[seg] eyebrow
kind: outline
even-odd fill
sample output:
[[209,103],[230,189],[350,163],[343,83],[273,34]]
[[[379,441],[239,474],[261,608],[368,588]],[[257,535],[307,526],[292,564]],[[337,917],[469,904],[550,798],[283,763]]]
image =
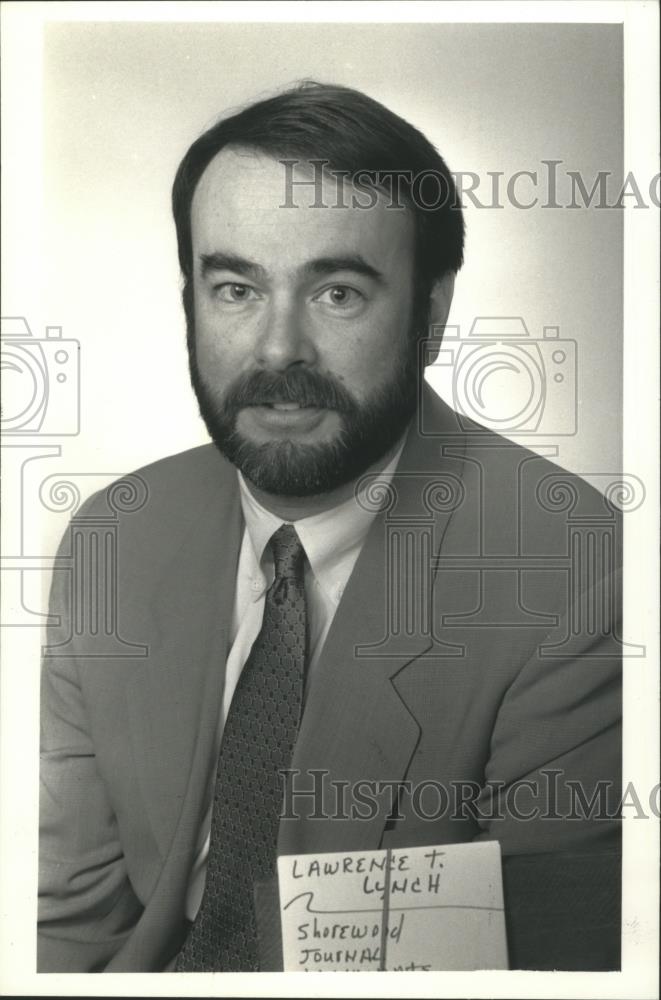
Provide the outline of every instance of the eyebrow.
[[[369,278],[379,283],[385,283],[384,275],[370,264],[359,254],[321,257],[308,262],[304,265],[303,270],[316,276],[321,276],[343,271],[351,271]],[[202,277],[206,277],[211,272],[227,270],[237,274],[255,279],[264,279],[266,275],[265,269],[261,265],[236,255],[220,252],[200,255]]]
[[200,257],[202,277],[206,277],[210,272],[227,270],[244,276],[258,279],[265,277],[265,271],[261,266],[242,257],[222,252],[216,252],[209,254],[201,254]]
[[380,283],[384,283],[384,275],[370,264],[359,254],[342,256],[333,256],[318,258],[305,265],[305,269],[315,275],[324,275],[342,271],[351,271],[369,278]]

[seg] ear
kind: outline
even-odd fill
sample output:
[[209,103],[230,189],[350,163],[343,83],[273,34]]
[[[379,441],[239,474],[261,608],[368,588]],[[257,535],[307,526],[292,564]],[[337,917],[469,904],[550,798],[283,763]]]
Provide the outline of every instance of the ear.
[[425,364],[434,364],[440,349],[445,326],[447,322],[454,291],[455,276],[454,272],[448,272],[434,283],[430,296],[429,307],[429,319],[428,342],[425,354]]

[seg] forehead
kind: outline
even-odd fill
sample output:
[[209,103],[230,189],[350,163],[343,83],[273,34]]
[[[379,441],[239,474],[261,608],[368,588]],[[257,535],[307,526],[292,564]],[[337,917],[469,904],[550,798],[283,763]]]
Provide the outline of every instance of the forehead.
[[386,196],[379,195],[375,205],[369,205],[375,198],[364,189],[359,190],[334,175],[316,173],[315,187],[315,168],[302,162],[289,170],[280,160],[246,149],[228,148],[221,151],[208,165],[197,186],[191,206],[191,233],[195,257],[219,251],[229,251],[269,266],[296,269],[315,257],[358,253],[383,272],[403,270],[408,261],[413,266],[414,228],[412,212],[401,207],[389,208]]

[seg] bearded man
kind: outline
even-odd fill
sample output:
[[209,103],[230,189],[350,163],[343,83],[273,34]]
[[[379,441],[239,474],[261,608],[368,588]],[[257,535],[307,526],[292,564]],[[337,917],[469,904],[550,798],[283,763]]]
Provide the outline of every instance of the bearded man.
[[[499,840],[506,864],[523,859],[528,895],[521,896],[521,867],[506,881],[511,963],[544,967],[612,968],[613,953],[603,954],[604,921],[589,924],[595,897],[582,885],[561,917],[548,885],[592,871],[595,859],[616,856],[621,704],[615,570],[604,556],[568,575],[557,560],[566,549],[569,505],[558,502],[560,485],[595,524],[616,521],[601,495],[540,457],[458,416],[424,384],[424,367],[436,357],[463,256],[464,224],[452,177],[440,154],[418,130],[367,96],[347,88],[307,84],[248,107],[212,127],[187,151],[174,181],[173,196],[192,382],[212,443],[163,460],[136,473],[147,498],[140,509],[117,515],[116,598],[126,654],[109,653],[101,629],[80,635],[90,571],[75,560],[77,530],[108,512],[110,490],[91,497],[64,537],[50,608],[61,624],[49,636],[43,679],[40,931],[41,971],[250,971],[270,967],[257,918],[280,855]],[[575,627],[579,603],[605,596],[612,616],[598,627]],[[433,798],[455,792],[450,809]],[[555,912],[553,927],[538,921]]]

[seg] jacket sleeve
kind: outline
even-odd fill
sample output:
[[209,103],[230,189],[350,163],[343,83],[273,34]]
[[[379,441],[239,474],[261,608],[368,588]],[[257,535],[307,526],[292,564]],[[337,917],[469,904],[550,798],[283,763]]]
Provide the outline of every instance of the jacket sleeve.
[[[504,695],[493,730],[485,773],[486,784],[480,799],[480,839],[499,839],[504,855],[568,851],[600,852],[619,849],[621,788],[622,649],[616,620],[605,635],[586,629],[583,636],[571,628],[569,613],[534,651]],[[582,596],[584,601],[603,600],[605,592],[614,597],[620,589],[618,572]]]
[[[621,662],[617,632],[578,636],[563,619],[557,632],[546,638],[549,645],[563,635],[570,641],[563,647],[537,648],[504,695],[492,736],[481,805],[484,812],[477,840],[498,839],[503,855],[503,883],[510,969],[614,970],[620,968],[621,806]],[[589,598],[604,595],[599,585]]]
[[[141,908],[128,879],[115,817],[96,764],[94,746],[90,735],[76,656],[45,656],[42,668],[41,700],[40,831],[38,931],[38,972],[83,972],[100,971],[121,946],[140,915]],[[72,612],[70,573],[66,568],[54,570],[49,612],[61,623],[47,630],[47,641],[51,648],[68,635]],[[66,557],[69,540],[66,532],[57,555]]]

